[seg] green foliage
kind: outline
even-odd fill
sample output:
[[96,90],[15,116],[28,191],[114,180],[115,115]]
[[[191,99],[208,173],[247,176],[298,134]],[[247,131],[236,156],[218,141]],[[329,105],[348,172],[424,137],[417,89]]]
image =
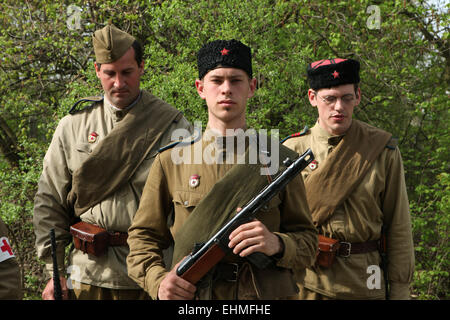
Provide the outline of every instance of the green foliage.
[[[236,38],[249,45],[253,53],[253,68],[258,90],[248,104],[248,127],[280,130],[281,137],[315,124],[316,112],[307,101],[306,64],[319,59],[334,57],[352,57],[361,61],[362,100],[355,117],[391,132],[399,138],[404,164],[412,215],[416,250],[416,272],[414,280],[414,294],[421,299],[448,298],[449,281],[448,250],[449,176],[448,90],[450,74],[448,8],[437,9],[423,1],[416,5],[409,1],[284,1],[280,0],[218,1],[143,0],[139,1],[112,0],[99,2],[74,0],[58,2],[29,0],[25,2],[5,0],[0,3],[0,102],[0,213],[14,232],[14,245],[21,256],[27,299],[36,298],[42,287],[40,268],[33,252],[33,236],[31,222],[34,195],[44,155],[57,124],[78,98],[101,93],[101,87],[93,69],[91,33],[110,21],[137,37],[145,45],[146,71],[141,85],[180,109],[191,122],[199,120],[206,126],[207,113],[204,101],[198,97],[194,85],[196,75],[196,51],[208,40]],[[380,11],[380,29],[369,27],[368,20],[377,17],[366,9],[375,2]],[[81,9],[79,16],[68,10],[71,4]],[[73,23],[78,16],[79,28]]]
[[419,297],[423,299],[427,299],[450,298],[448,290],[449,286],[450,258],[449,260],[450,246],[449,238],[450,214],[450,175],[447,173],[443,173],[438,176],[438,182],[430,188],[424,185],[418,185],[415,190],[419,195],[418,201],[411,201],[411,209],[413,220],[413,231],[415,243],[416,261],[417,259],[414,285]]
[[42,169],[41,161],[35,159],[42,159],[42,148],[38,148],[36,144],[25,141],[21,141],[21,145],[31,153],[28,156],[22,155],[21,170],[14,168],[4,169],[0,170],[0,217],[9,227],[11,231],[11,241],[20,266],[22,271],[22,276],[24,292],[24,299],[35,299],[40,297],[40,293],[43,283],[42,267],[38,261],[34,247],[34,235],[32,221],[33,203],[34,195],[36,191],[36,185]]

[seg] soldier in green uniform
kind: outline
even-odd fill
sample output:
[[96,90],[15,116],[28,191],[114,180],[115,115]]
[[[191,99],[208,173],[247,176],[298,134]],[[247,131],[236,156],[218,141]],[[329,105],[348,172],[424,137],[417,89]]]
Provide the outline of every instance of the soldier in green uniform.
[[18,300],[22,299],[21,274],[20,270],[19,265],[13,252],[8,238],[8,230],[4,222],[0,219],[0,300]]
[[[206,101],[208,109],[208,123],[202,138],[189,145],[178,146],[158,154],[150,171],[141,202],[129,231],[130,254],[127,259],[129,275],[155,299],[192,299],[196,297],[202,299],[268,299],[297,297],[297,290],[291,269],[309,266],[313,262],[317,248],[317,233],[312,223],[305,197],[303,181],[300,174],[257,215],[258,219],[240,226],[231,233],[229,247],[233,249],[215,268],[211,276],[211,282],[196,286],[176,275],[176,266],[180,259],[176,259],[175,252],[181,236],[189,233],[186,229],[189,222],[191,233],[187,237],[208,232],[199,225],[191,224],[197,214],[204,214],[202,220],[207,220],[213,213],[201,213],[195,210],[202,204],[202,199],[211,195],[210,190],[229,172],[235,169],[236,161],[221,161],[227,152],[234,160],[238,151],[224,150],[225,141],[238,141],[246,126],[246,101],[253,96],[256,88],[256,79],[252,77],[251,49],[237,40],[217,40],[205,44],[198,53],[199,78],[195,82],[199,96]],[[253,252],[262,252],[276,260],[276,267],[262,272],[247,262],[244,257]],[[173,241],[175,246],[173,266],[165,265],[163,250],[170,246]],[[179,163],[174,154],[193,159],[200,154],[201,162]],[[243,175],[238,184],[246,186],[249,182]],[[216,202],[221,202],[224,196],[213,193]],[[226,192],[234,193],[231,184]]]
[[385,299],[409,299],[409,286],[414,272],[414,258],[410,216],[402,160],[399,149],[389,133],[352,118],[354,108],[361,102],[361,92],[359,85],[359,62],[351,59],[330,59],[311,63],[307,69],[310,88],[308,92],[309,101],[318,111],[318,120],[312,128],[290,136],[283,144],[298,152],[311,148],[316,160],[303,172],[308,202],[314,222],[326,242],[332,239],[339,241],[333,246],[337,251],[323,250],[320,254],[334,256],[332,264],[318,263],[307,269],[304,284],[300,285],[302,299]]
[[[50,277],[52,270],[49,230],[55,229],[60,276],[70,273],[71,282],[66,284],[66,277],[62,278],[63,296],[68,297],[67,287],[71,287],[70,296],[79,299],[137,299],[147,296],[127,274],[126,259],[129,249],[126,242],[128,228],[137,209],[149,170],[158,149],[171,141],[171,134],[176,129],[191,130],[191,126],[179,111],[146,91],[140,89],[140,78],[144,72],[143,49],[134,37],[111,24],[93,33],[93,43],[96,61],[95,69],[104,91],[104,96],[82,99],[75,104],[70,113],[60,121],[44,159],[43,170],[38,186],[33,217],[38,255],[46,264],[46,270]],[[64,265],[65,247],[72,243],[70,226],[81,221],[83,230],[102,235],[102,240],[89,238],[81,239],[83,231],[74,233],[76,248],[70,252],[69,265]],[[51,278],[42,294],[44,299],[53,299],[53,281]],[[80,108],[81,103],[87,103],[87,107]],[[103,252],[96,250],[102,246]]]

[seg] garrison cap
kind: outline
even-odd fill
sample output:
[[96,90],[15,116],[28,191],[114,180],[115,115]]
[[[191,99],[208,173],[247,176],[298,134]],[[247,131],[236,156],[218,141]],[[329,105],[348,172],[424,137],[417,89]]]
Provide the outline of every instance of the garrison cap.
[[93,45],[96,58],[96,62],[101,63],[111,63],[121,58],[130,47],[135,40],[135,38],[129,34],[119,29],[112,24],[108,24],[108,25],[101,29],[94,32],[93,37]]
[[204,45],[199,51],[197,57],[199,75],[199,79],[202,79],[206,73],[218,67],[228,67],[241,69],[245,71],[251,79],[252,77],[251,49],[238,40],[233,39],[231,40],[215,40]]
[[314,62],[308,65],[307,72],[310,88],[317,90],[323,88],[329,88],[345,84],[354,84],[359,83],[360,79],[359,75],[360,65],[358,61],[351,59],[344,59],[337,58],[333,59],[325,59]]

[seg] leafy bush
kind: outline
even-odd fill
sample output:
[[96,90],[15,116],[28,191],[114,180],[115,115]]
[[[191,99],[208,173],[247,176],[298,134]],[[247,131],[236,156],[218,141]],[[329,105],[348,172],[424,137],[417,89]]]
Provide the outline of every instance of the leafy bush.
[[447,173],[443,173],[438,176],[438,183],[430,187],[420,185],[416,187],[416,191],[419,195],[418,201],[411,201],[411,206],[416,256],[416,268],[413,286],[415,291],[414,295],[422,299],[436,299],[443,298],[448,299],[450,294],[448,290],[449,284],[450,261],[449,256],[450,249],[449,234],[450,218],[449,214],[450,210],[450,175]]

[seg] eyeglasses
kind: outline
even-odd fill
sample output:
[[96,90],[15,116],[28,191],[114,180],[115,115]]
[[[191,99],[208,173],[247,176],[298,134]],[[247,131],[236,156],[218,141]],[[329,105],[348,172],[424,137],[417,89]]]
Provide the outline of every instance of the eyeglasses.
[[338,99],[342,99],[341,100],[342,103],[347,105],[352,103],[355,99],[354,95],[350,94],[347,94],[339,98],[339,97],[329,95],[324,97],[320,96],[317,92],[314,91],[315,95],[317,95],[326,105],[331,106],[335,105]]

